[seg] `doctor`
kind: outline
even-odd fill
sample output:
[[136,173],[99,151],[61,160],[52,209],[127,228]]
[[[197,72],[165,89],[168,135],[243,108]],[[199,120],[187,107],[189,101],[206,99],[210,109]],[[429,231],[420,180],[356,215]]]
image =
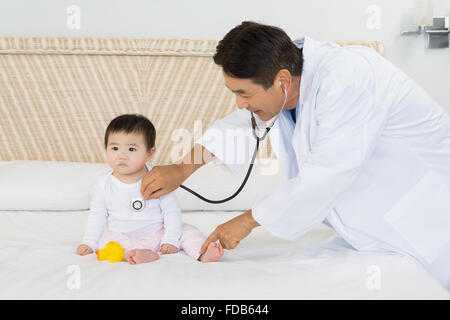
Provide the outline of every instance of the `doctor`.
[[[251,22],[244,22],[232,30],[219,42],[214,60],[222,69],[226,87],[235,94],[238,109],[223,119],[216,120],[181,163],[154,168],[143,180],[141,191],[145,199],[156,198],[174,190],[188,177],[204,164],[213,159],[218,160],[236,174],[242,165],[226,161],[228,154],[235,151],[228,142],[212,138],[219,132],[235,129],[247,130],[251,126],[250,111],[256,115],[260,127],[264,128],[280,113],[268,135],[272,146],[288,179],[263,200],[254,204],[250,210],[217,227],[204,244],[219,240],[224,248],[233,249],[256,227],[261,225],[277,237],[294,240],[321,222],[333,228],[357,250],[392,252],[410,256],[423,265],[446,289],[450,291],[450,117],[418,85],[393,65],[371,49],[359,46],[343,47],[331,42],[319,42],[307,37],[292,42],[285,32],[278,28]],[[255,142],[249,134],[250,149],[242,151],[248,160]],[[205,156],[199,164],[194,162],[197,151]],[[280,110],[287,92],[285,110]]]

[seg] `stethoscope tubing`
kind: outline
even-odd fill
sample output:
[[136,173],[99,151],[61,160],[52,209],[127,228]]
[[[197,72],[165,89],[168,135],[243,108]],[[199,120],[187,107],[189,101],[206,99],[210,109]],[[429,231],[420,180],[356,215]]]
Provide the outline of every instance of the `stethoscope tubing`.
[[285,96],[285,98],[282,106],[275,118],[269,126],[265,128],[264,134],[260,137],[256,134],[257,126],[256,121],[254,117],[253,112],[251,112],[251,121],[252,125],[253,135],[256,140],[256,146],[246,175],[241,185],[237,191],[232,195],[224,199],[220,200],[214,200],[208,199],[199,194],[191,189],[183,185],[179,187],[189,192],[197,197],[202,200],[208,203],[217,204],[223,203],[231,200],[237,196],[241,191],[245,185],[249,177],[253,167],[259,147],[260,141],[263,141],[279,116],[281,112],[284,108],[287,101],[287,92],[284,86],[282,85]]
[[232,195],[227,198],[220,200],[214,200],[208,199],[199,194],[191,189],[183,185],[180,185],[180,189],[181,188],[187,191],[196,196],[202,200],[208,203],[217,204],[223,203],[231,200],[237,196],[241,191],[245,185],[249,177],[253,167],[259,147],[260,139],[256,137],[256,145],[255,150],[246,175],[241,185],[237,191]]

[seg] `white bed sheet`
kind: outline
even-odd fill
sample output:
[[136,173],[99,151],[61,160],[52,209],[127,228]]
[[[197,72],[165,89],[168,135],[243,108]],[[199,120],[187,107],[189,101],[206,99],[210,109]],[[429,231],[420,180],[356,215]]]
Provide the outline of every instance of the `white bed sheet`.
[[[387,254],[358,252],[349,247],[333,230],[323,225],[317,227],[295,241],[286,241],[274,237],[262,228],[257,228],[234,250],[226,250],[222,259],[216,263],[202,264],[180,253],[163,256],[156,262],[138,265],[97,261],[95,255],[79,256],[74,252],[83,234],[88,211],[70,212],[0,212],[0,299],[214,299],[450,299],[450,294],[423,270],[421,266],[408,257]],[[183,212],[183,221],[195,225],[207,235],[219,224],[235,216],[240,212]],[[79,290],[70,286],[78,274],[80,281]],[[369,284],[380,283],[380,289]]]

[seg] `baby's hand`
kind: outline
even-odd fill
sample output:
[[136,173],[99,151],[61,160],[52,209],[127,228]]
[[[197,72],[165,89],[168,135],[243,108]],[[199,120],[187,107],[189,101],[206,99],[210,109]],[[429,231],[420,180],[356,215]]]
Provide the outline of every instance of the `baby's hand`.
[[83,256],[84,255],[90,254],[94,252],[93,251],[88,245],[84,244],[80,244],[77,249],[76,252],[78,254]]
[[166,254],[170,254],[178,252],[178,248],[170,244],[162,244],[160,251],[160,253],[161,255]]

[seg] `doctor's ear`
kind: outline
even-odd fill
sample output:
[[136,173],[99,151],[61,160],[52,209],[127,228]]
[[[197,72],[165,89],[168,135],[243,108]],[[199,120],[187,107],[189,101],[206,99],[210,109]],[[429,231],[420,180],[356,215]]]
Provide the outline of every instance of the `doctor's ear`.
[[290,72],[286,69],[281,69],[277,74],[275,77],[274,85],[277,86],[277,85],[283,90],[288,89],[290,85],[291,80],[291,76]]

